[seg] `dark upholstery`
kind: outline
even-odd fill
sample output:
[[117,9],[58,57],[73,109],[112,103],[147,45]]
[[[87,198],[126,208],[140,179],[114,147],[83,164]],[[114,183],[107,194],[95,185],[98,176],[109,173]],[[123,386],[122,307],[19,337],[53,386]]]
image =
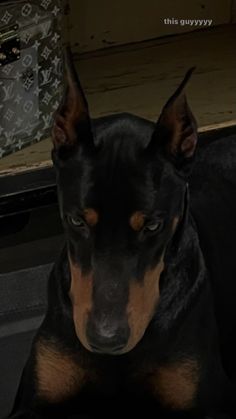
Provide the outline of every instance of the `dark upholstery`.
[[4,418],[11,408],[20,378],[24,364],[29,353],[32,339],[42,320],[46,307],[46,298],[47,280],[51,265],[46,265],[40,266],[9,273],[0,274],[0,419]]

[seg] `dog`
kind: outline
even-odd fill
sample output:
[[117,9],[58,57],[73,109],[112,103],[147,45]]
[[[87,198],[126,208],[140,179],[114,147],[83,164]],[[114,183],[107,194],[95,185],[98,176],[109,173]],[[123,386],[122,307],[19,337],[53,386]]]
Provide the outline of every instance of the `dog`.
[[[69,51],[67,51],[66,65],[67,83],[64,96],[56,115],[52,133],[53,143],[52,158],[56,172],[59,208],[65,234],[66,242],[50,274],[48,290],[48,309],[44,320],[34,340],[30,356],[24,370],[10,418],[44,418],[95,417],[117,417],[130,411],[133,418],[142,412],[147,417],[226,418],[235,417],[233,375],[235,371],[235,345],[233,336],[236,317],[234,308],[235,278],[234,262],[235,240],[229,233],[235,231],[235,180],[236,144],[235,139],[224,145],[225,156],[204,148],[202,155],[198,143],[197,124],[186,99],[185,87],[194,69],[188,71],[182,82],[163,108],[157,123],[126,113],[91,120],[86,99],[82,89]],[[214,164],[210,164],[212,155],[225,170],[214,171]],[[205,182],[209,190],[204,192],[204,175],[208,169],[208,177]],[[197,168],[197,154],[202,165],[200,172]],[[219,182],[225,199],[219,193]],[[214,183],[210,178],[211,169]]]

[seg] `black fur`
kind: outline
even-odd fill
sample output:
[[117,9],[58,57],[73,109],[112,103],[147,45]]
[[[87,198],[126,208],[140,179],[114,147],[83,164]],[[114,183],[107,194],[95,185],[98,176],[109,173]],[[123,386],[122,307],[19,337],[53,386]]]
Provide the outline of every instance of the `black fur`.
[[[24,372],[11,418],[67,417],[74,412],[81,418],[86,414],[114,417],[131,412],[134,416],[142,412],[148,417],[191,417],[234,418],[234,403],[235,351],[234,334],[236,317],[234,307],[235,286],[236,136],[228,138],[197,147],[194,160],[193,155],[195,147],[195,126],[188,115],[189,127],[184,126],[180,138],[176,137],[178,153],[173,155],[173,147],[165,146],[171,142],[173,133],[164,142],[159,140],[160,132],[158,128],[171,118],[173,125],[183,123],[172,113],[159,119],[158,125],[133,115],[123,114],[105,117],[89,122],[84,131],[78,128],[78,143],[69,144],[55,144],[53,158],[57,173],[59,203],[66,236],[66,243],[51,273],[48,292],[49,302],[46,317],[35,339],[30,357]],[[141,284],[146,272],[154,267],[160,259],[165,248],[164,267],[160,280],[160,299],[153,316],[142,338],[131,351],[120,355],[93,352],[84,348],[75,332],[69,293],[71,278],[67,251],[85,274],[94,269],[93,315],[98,319],[102,310],[109,312],[113,303],[111,318],[129,332],[125,309],[128,299],[130,281],[134,280]],[[60,405],[52,405],[37,395],[37,378],[35,371],[37,342],[43,339],[63,353],[68,355],[91,375],[98,374],[99,381],[90,380],[79,394]],[[183,362],[197,361],[197,389],[190,408],[182,409],[163,409],[162,401],[151,397],[147,383],[154,371],[161,367]],[[127,225],[130,215],[139,209],[145,212],[148,221],[162,218],[164,223],[160,232],[134,231]],[[68,223],[68,215],[79,216],[83,208],[95,208],[101,218],[93,229],[85,225],[78,231]],[[119,290],[108,302],[105,297],[114,282],[119,280]],[[172,232],[172,222],[176,216],[179,220],[176,230]],[[181,144],[189,137],[187,153]],[[89,129],[90,141],[86,144],[86,133]],[[93,333],[93,328],[88,326],[88,335]],[[180,106],[186,108],[186,102],[181,100]],[[60,121],[60,130],[66,129]],[[151,414],[151,408],[157,409]]]

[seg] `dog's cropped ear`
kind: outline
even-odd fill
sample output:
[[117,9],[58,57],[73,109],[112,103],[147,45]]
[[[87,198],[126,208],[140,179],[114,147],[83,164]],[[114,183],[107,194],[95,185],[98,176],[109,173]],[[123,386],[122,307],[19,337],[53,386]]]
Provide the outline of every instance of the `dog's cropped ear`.
[[68,149],[72,148],[78,144],[91,141],[92,136],[88,106],[87,102],[79,81],[73,61],[71,50],[67,46],[65,54],[65,92],[60,106],[55,115],[53,128],[52,131],[52,138],[55,152],[56,151],[61,148]]
[[164,151],[165,155],[175,162],[179,166],[187,160],[190,160],[194,154],[197,142],[197,126],[196,121],[188,105],[184,89],[195,68],[193,66],[186,74],[183,80],[175,92],[170,98],[164,107],[157,123],[153,137],[149,146],[154,145],[153,142]]

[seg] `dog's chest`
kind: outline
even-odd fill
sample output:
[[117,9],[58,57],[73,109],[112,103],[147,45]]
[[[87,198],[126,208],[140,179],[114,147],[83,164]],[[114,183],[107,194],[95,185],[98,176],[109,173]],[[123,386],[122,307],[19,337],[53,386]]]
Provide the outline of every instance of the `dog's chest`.
[[138,395],[156,400],[165,407],[175,410],[184,410],[192,407],[197,393],[199,378],[199,367],[196,359],[183,359],[173,362],[166,363],[165,365],[154,366],[149,363],[145,366],[141,363],[136,363],[130,367],[117,360],[108,365],[101,367],[99,362],[87,368],[79,362],[80,358],[76,359],[68,355],[63,354],[50,346],[40,342],[38,345],[38,350],[36,367],[37,387],[38,394],[50,402],[60,402],[78,394],[85,388],[91,388],[93,394],[99,394],[105,397],[114,397],[124,395]]
[[129,377],[129,387],[141,394],[146,394],[154,399],[164,407],[175,410],[185,410],[193,407],[194,406],[198,388],[199,378],[199,367],[197,361],[193,359],[187,359],[151,368],[149,366],[148,371],[142,370],[138,371]]
[[164,407],[173,410],[184,410],[194,408],[197,393],[200,374],[198,362],[194,359],[187,358],[157,366],[148,365],[146,368],[142,368],[141,363],[135,370],[123,368],[119,365],[114,370],[111,368],[108,374],[101,370],[97,375],[96,388],[105,396],[119,396],[123,394],[129,400],[139,400],[141,404],[147,400],[156,401]]

